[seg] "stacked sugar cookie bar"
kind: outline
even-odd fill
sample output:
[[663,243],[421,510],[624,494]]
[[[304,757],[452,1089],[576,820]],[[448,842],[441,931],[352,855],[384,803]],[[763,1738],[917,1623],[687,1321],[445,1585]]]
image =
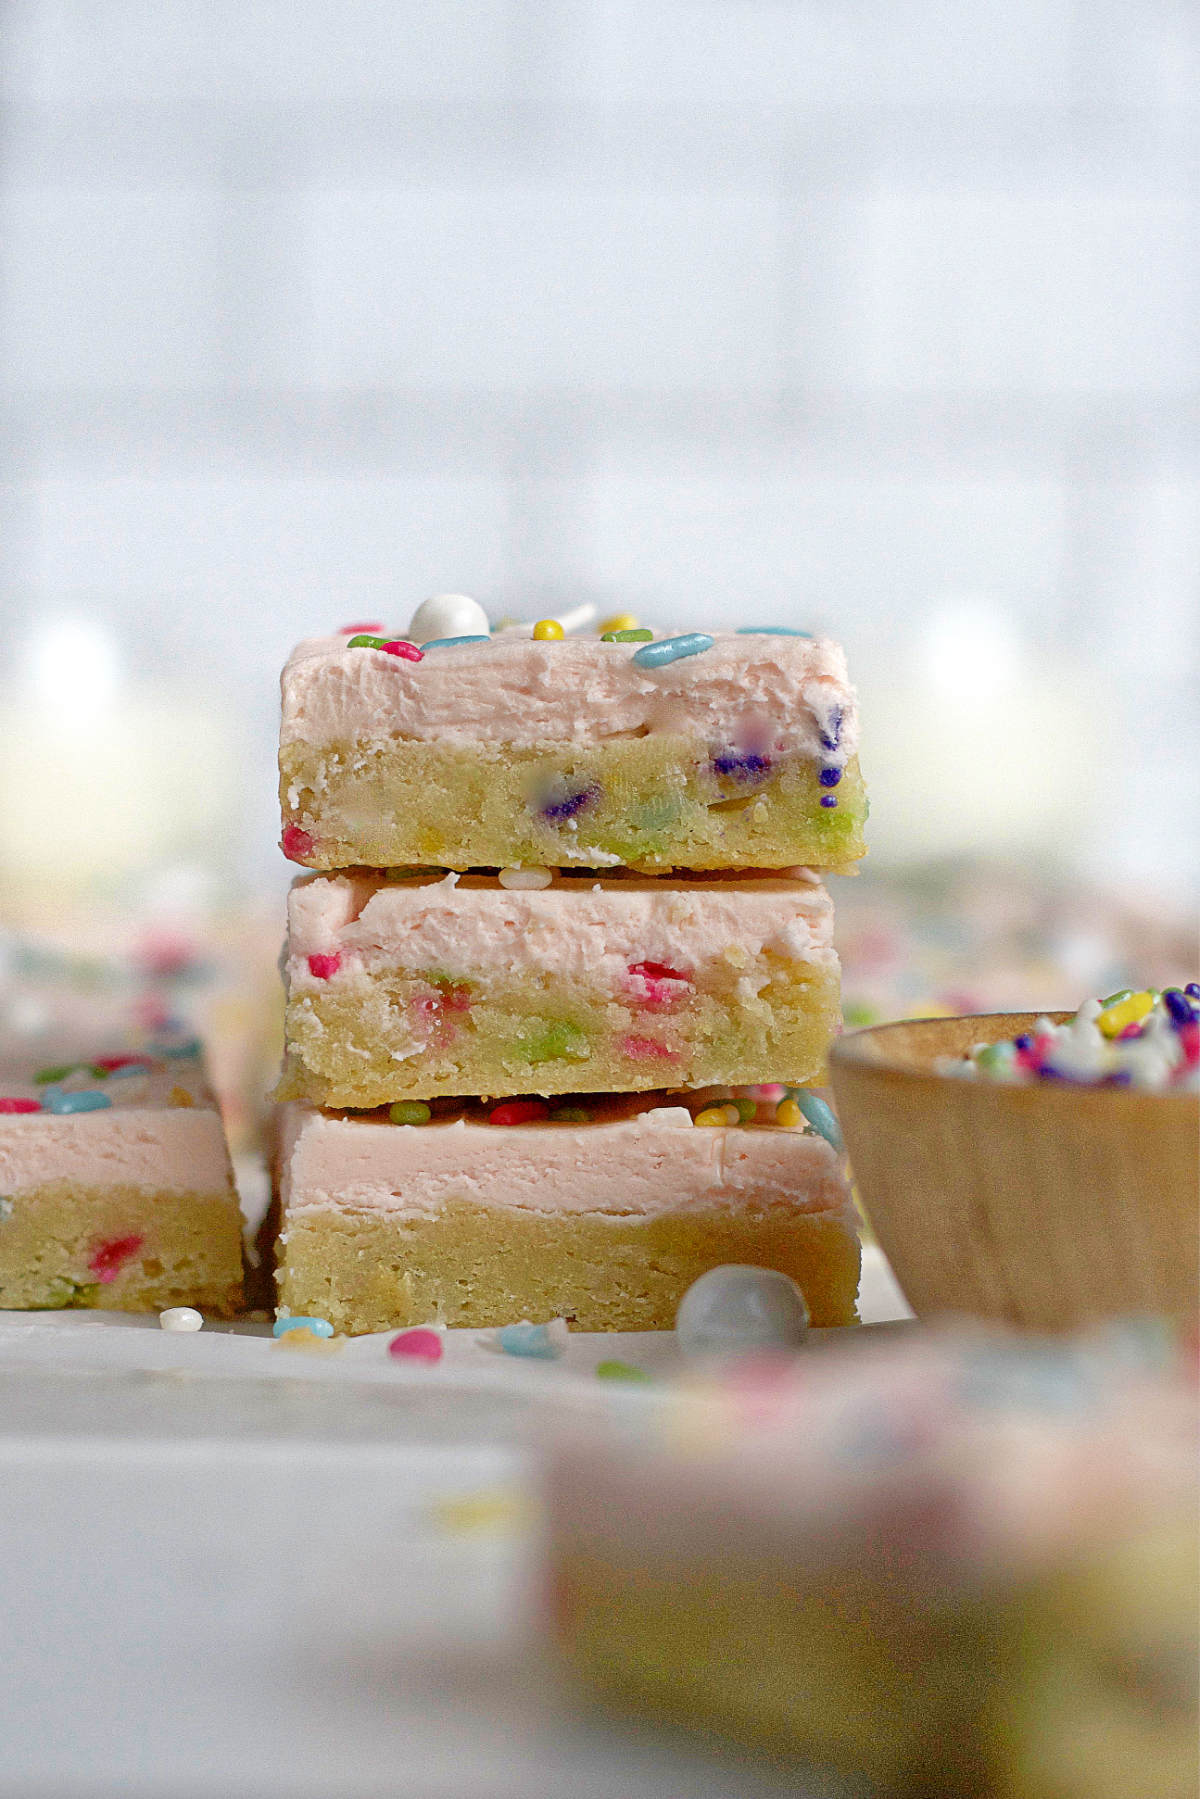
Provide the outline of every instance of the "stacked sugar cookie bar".
[[733,1260],[782,1268],[802,1285],[817,1325],[854,1319],[859,1253],[852,1206],[837,1153],[786,1092],[818,1083],[840,1010],[831,903],[814,869],[850,869],[861,855],[865,800],[856,758],[857,712],[838,646],[781,629],[657,638],[635,626],[570,637],[554,622],[493,634],[469,614],[463,629],[421,633],[419,613],[406,639],[367,626],[300,644],[283,670],[280,764],[284,852],[304,869],[288,899],[286,1044],[276,1151],[277,1292],[282,1311],[322,1316],[346,1333],[428,1322],[482,1326],[563,1315],[584,1329],[669,1327],[681,1292],[708,1267]]

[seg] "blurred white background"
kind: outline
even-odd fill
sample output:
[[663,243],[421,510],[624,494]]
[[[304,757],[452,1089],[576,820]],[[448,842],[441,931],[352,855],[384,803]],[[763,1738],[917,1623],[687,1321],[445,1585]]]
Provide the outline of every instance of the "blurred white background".
[[10,0],[3,13],[0,193],[0,849],[6,882],[120,884],[183,857],[237,887],[281,880],[272,771],[277,669],[294,638],[362,617],[402,628],[420,597],[450,587],[530,617],[587,597],[664,622],[803,622],[843,637],[863,693],[876,868],[965,847],[1178,896],[1197,878],[1200,259],[1197,218],[1200,9],[1188,0],[44,0]]

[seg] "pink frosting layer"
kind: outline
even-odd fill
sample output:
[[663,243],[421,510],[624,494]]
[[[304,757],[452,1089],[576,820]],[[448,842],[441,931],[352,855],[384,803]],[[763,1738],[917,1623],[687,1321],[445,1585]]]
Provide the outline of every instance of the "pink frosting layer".
[[419,1126],[394,1126],[383,1116],[338,1116],[296,1103],[280,1108],[277,1151],[278,1182],[285,1209],[292,1213],[342,1210],[425,1216],[452,1200],[540,1213],[644,1216],[691,1211],[784,1209],[836,1215],[854,1224],[853,1204],[838,1159],[825,1139],[778,1127],[695,1127],[687,1109],[663,1093],[587,1102],[595,1117],[588,1123],[490,1124],[478,1107]]
[[[68,1091],[102,1091],[112,1102],[106,1109],[62,1114],[45,1111],[25,1113],[0,1112],[0,1193],[11,1196],[51,1181],[65,1180],[91,1187],[127,1184],[165,1191],[232,1192],[232,1174],[219,1112],[198,1057],[152,1058],[143,1073],[93,1077],[82,1070],[59,1083]],[[42,1048],[33,1053],[8,1050],[0,1061],[0,1099],[43,1099],[47,1088],[33,1080],[40,1067],[69,1063],[74,1052]],[[176,1088],[191,1095],[192,1106],[173,1104],[170,1095]],[[81,1061],[89,1061],[105,1051],[92,1049]]]
[[836,971],[837,959],[832,946],[833,908],[826,890],[811,878],[728,879],[720,882],[554,876],[545,889],[505,888],[496,877],[450,875],[395,883],[359,874],[301,878],[289,897],[287,977],[291,991],[317,989],[365,968],[442,969],[456,976],[528,970],[620,987],[632,963],[657,962],[689,974],[719,960],[740,969],[763,953]]
[[305,640],[294,650],[283,671],[281,742],[336,743],[384,737],[463,744],[479,741],[517,745],[594,742],[653,733],[676,733],[749,751],[797,751],[839,766],[858,749],[857,705],[841,647],[829,639],[718,633],[710,650],[649,670],[633,662],[638,644],[603,643],[597,637],[574,637],[548,643],[504,634],[485,642],[428,651],[419,663],[369,648],[349,649],[344,635]]

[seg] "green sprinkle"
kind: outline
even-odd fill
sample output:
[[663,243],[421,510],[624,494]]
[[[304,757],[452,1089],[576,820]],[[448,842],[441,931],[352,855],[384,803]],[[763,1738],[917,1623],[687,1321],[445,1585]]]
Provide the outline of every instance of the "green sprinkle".
[[1123,989],[1109,995],[1101,1001],[1101,1009],[1104,1010],[1123,1002],[1133,996],[1133,989]]
[[601,642],[630,642],[645,643],[653,640],[653,634],[651,630],[646,628],[637,628],[613,631],[602,633]]
[[381,648],[385,643],[392,640],[379,636],[366,634],[354,635],[349,639],[346,647],[351,648],[361,647],[370,648]]
[[757,1115],[757,1106],[755,1101],[747,1097],[735,1098],[731,1103],[735,1104],[739,1117],[739,1122],[744,1125],[754,1122]]
[[88,1304],[94,1301],[100,1291],[97,1283],[80,1284],[66,1277],[55,1277],[50,1283],[43,1298],[29,1309],[64,1309],[77,1304]]
[[405,1101],[392,1104],[389,1108],[389,1116],[392,1122],[398,1125],[423,1125],[429,1122],[431,1117],[431,1107],[423,1101]]
[[518,1040],[518,1052],[530,1063],[539,1063],[559,1059],[584,1060],[590,1055],[590,1045],[586,1034],[573,1024],[565,1021],[544,1023],[522,1032]]
[[550,1113],[550,1120],[556,1122],[585,1123],[590,1121],[590,1115],[587,1110],[581,1107],[566,1106],[558,1108]]
[[385,880],[390,883],[413,880],[437,871],[422,865],[399,865],[386,868],[383,872]]
[[619,1360],[612,1359],[603,1361],[597,1364],[595,1372],[599,1379],[635,1383],[649,1383],[651,1378],[643,1369]]
[[67,1064],[47,1067],[37,1071],[33,1077],[35,1084],[42,1085],[58,1083],[72,1073],[76,1067],[84,1066],[80,1064]]

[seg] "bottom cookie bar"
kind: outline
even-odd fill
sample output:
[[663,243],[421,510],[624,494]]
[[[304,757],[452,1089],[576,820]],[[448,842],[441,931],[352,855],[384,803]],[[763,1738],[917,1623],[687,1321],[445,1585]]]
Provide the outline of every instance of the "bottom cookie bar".
[[[562,1316],[584,1331],[670,1328],[683,1291],[707,1268],[737,1261],[779,1269],[798,1282],[816,1326],[855,1322],[860,1252],[853,1206],[837,1157],[825,1139],[767,1122],[698,1127],[682,1096],[656,1093],[551,1106],[539,1101],[510,1101],[489,1108],[445,1103],[426,1124],[395,1125],[385,1113],[340,1117],[297,1104],[280,1108],[276,1169],[277,1286],[280,1311],[324,1317],[340,1332],[354,1334],[439,1320],[450,1326],[485,1327]],[[698,1112],[704,1096],[686,1096]]]
[[0,1309],[92,1307],[140,1313],[185,1304],[231,1316],[242,1300],[242,1222],[220,1118],[193,1045],[171,1043],[164,1054],[58,1056],[46,1065],[6,1058],[0,1069]]

